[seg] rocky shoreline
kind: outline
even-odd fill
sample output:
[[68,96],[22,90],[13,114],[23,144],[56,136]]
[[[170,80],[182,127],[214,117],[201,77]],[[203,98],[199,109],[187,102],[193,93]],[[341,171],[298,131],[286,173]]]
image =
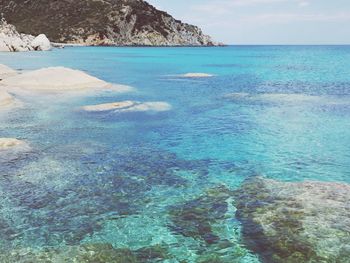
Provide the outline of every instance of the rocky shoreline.
[[212,40],[210,36],[204,34],[199,27],[185,23],[172,17],[168,13],[158,10],[154,7],[145,1],[139,0],[107,0],[103,1],[85,0],[52,1],[40,0],[34,1],[4,0],[0,2],[0,8],[6,20],[10,23],[16,26],[19,31],[27,34],[36,35],[43,33],[53,42],[57,43],[78,44],[90,46],[203,46],[214,46],[219,44]]

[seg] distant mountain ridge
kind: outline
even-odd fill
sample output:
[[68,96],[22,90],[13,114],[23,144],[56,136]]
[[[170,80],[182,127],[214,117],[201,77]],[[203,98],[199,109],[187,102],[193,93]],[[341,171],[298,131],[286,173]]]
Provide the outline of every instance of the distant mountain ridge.
[[121,45],[179,46],[183,45],[194,46],[210,46],[215,45],[210,36],[203,34],[199,27],[187,24],[175,19],[165,12],[157,10],[155,7],[142,0],[0,0],[0,11],[8,23],[15,25],[18,31],[21,33],[36,35],[43,33],[53,42],[82,44],[87,45]]

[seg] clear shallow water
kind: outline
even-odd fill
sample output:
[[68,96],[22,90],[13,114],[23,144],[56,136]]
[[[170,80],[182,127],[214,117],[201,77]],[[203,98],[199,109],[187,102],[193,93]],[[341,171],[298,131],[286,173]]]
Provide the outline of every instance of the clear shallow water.
[[[0,137],[16,137],[30,141],[34,151],[12,162],[1,163],[0,171],[1,213],[0,245],[6,249],[29,247],[35,248],[93,243],[110,243],[115,247],[137,249],[153,245],[165,246],[171,255],[167,262],[196,262],[209,254],[218,255],[223,262],[259,262],[258,257],[245,248],[241,239],[240,225],[234,217],[234,207],[228,204],[226,211],[210,211],[224,216],[215,216],[211,231],[221,242],[212,242],[214,238],[183,230],[187,225],[182,223],[179,213],[189,207],[202,205],[203,200],[197,198],[204,195],[208,189],[222,185],[234,190],[248,177],[258,175],[285,181],[312,180],[350,182],[350,46],[313,47],[293,46],[249,46],[220,48],[69,48],[47,52],[0,54],[0,62],[17,69],[27,70],[50,66],[63,66],[81,69],[106,81],[130,85],[137,89],[133,93],[77,97],[69,99],[47,98],[21,98],[27,106],[9,114],[0,114]],[[172,105],[172,111],[156,114],[87,114],[77,110],[78,106],[126,100],[165,101]],[[216,76],[206,79],[182,79],[174,75],[202,71]],[[294,94],[282,97],[275,94]],[[239,96],[226,96],[238,92]]]

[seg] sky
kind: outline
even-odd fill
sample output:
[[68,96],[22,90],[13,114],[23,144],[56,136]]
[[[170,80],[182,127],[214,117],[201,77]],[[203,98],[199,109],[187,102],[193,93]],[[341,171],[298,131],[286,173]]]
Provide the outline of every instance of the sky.
[[146,0],[151,4],[158,8],[167,12],[176,18],[188,23],[194,24],[200,27],[205,33],[210,35],[217,41],[227,44],[350,44],[350,0]]

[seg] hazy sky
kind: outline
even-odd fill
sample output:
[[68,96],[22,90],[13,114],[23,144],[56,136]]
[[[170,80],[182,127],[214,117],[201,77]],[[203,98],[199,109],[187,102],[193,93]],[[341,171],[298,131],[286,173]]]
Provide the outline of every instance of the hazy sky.
[[210,34],[215,40],[224,42],[228,44],[350,44],[350,0],[149,0],[147,1],[160,9],[166,11],[175,17],[189,23],[192,23],[201,27],[205,33]]

